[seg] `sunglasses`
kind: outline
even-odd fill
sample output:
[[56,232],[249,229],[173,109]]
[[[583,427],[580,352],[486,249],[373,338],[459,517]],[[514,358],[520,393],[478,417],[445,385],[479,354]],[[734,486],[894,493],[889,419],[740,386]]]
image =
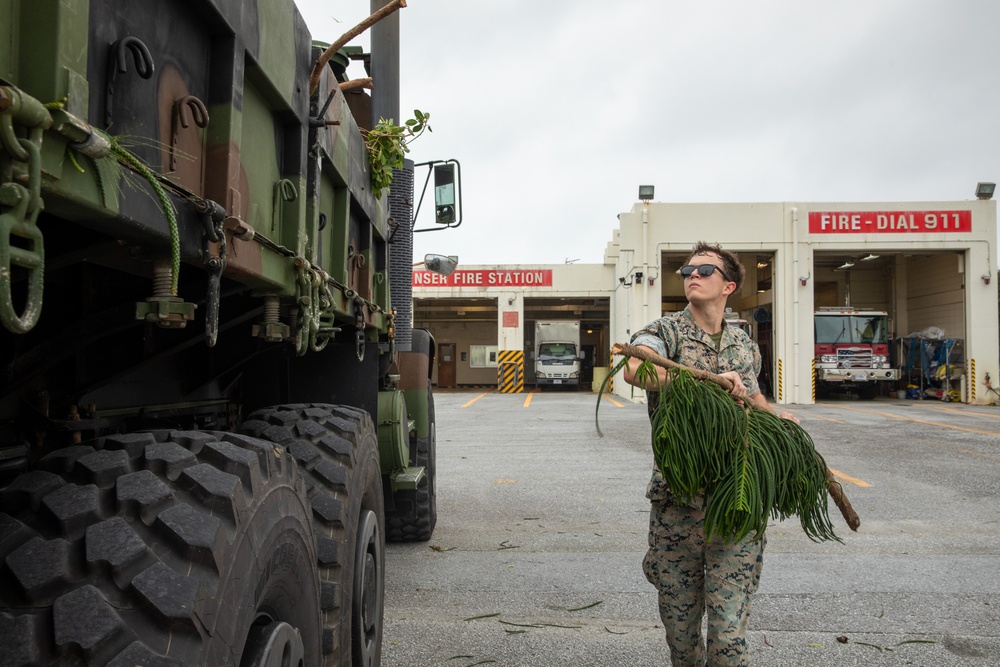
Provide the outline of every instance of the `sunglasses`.
[[693,275],[696,271],[702,277],[707,277],[711,276],[717,270],[726,282],[732,282],[721,268],[712,264],[703,264],[698,266],[692,265],[685,265],[680,268],[680,275],[686,279]]

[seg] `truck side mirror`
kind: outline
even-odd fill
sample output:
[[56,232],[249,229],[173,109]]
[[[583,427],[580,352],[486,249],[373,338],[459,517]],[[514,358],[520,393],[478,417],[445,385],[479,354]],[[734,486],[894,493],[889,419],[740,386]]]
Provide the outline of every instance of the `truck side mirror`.
[[454,162],[438,165],[434,165],[434,172],[435,222],[439,224],[448,225],[455,223],[457,219],[456,175]]
[[430,254],[424,256],[424,261],[416,264],[415,267],[423,263],[427,270],[444,276],[450,276],[458,266],[458,256],[449,256]]

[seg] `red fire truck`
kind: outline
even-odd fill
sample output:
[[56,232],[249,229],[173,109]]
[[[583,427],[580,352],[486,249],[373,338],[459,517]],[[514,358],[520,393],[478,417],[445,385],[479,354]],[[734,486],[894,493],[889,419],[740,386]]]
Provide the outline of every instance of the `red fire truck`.
[[899,369],[891,367],[889,356],[888,312],[847,308],[820,308],[814,315],[815,343],[814,357],[815,367],[816,395],[821,395],[834,391],[853,391],[862,399],[874,399],[879,393],[881,382],[892,382],[899,379]]

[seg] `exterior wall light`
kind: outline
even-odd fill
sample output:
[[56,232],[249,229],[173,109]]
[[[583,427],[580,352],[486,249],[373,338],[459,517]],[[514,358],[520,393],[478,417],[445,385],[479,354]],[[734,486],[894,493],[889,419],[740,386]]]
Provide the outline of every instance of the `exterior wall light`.
[[996,185],[995,183],[981,182],[977,184],[975,195],[976,194],[977,199],[984,200],[989,200],[993,197]]
[[862,257],[860,261],[871,261],[879,258],[878,254],[871,253],[866,256]]
[[648,201],[653,199],[654,195],[654,185],[640,185],[638,197],[640,201]]

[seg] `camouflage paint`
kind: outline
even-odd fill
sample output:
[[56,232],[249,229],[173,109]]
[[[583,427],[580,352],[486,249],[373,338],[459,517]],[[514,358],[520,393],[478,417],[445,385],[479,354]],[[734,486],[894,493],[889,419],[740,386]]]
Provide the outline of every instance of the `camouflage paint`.
[[[303,90],[313,58],[307,27],[290,0],[260,3],[229,0],[183,3],[159,1],[136,3],[125,0],[40,0],[28,14],[16,0],[0,0],[0,14],[18,21],[0,61],[0,69],[10,72],[19,67],[15,81],[42,102],[70,95],[66,105],[99,129],[110,106],[112,134],[142,136],[140,144],[128,148],[195,195],[202,195],[220,203],[227,210],[227,275],[258,289],[285,295],[295,293],[287,258],[256,242],[240,241],[231,234],[241,221],[297,256],[321,263],[335,281],[388,309],[387,268],[380,259],[388,234],[386,206],[370,189],[366,148],[343,95],[337,90],[324,119],[331,123],[317,133],[322,176],[316,201],[310,200],[306,171],[309,100]],[[44,143],[45,199],[48,212],[76,219],[83,217],[112,234],[166,244],[166,226],[140,196],[130,194],[139,179],[126,172],[117,183],[108,183],[109,170],[82,159],[83,173],[67,168],[65,139],[49,136]],[[155,69],[152,81],[139,78],[131,53],[126,55],[126,73],[115,72],[114,95],[105,96],[111,45],[128,35],[148,46]],[[205,129],[191,125],[179,131],[178,102],[191,96],[204,103],[210,121]],[[196,226],[191,234],[182,232],[184,256],[198,261],[201,249]],[[336,83],[328,69],[321,82],[318,104],[322,104]],[[182,229],[193,225],[187,202],[176,200]],[[366,321],[384,330],[386,317],[366,311]],[[349,262],[343,253],[350,244],[358,255]],[[318,231],[320,212],[328,219],[322,232]],[[131,228],[122,234],[116,231],[121,220]],[[220,35],[225,26],[237,33],[233,36]],[[349,317],[348,299],[339,299]]]

